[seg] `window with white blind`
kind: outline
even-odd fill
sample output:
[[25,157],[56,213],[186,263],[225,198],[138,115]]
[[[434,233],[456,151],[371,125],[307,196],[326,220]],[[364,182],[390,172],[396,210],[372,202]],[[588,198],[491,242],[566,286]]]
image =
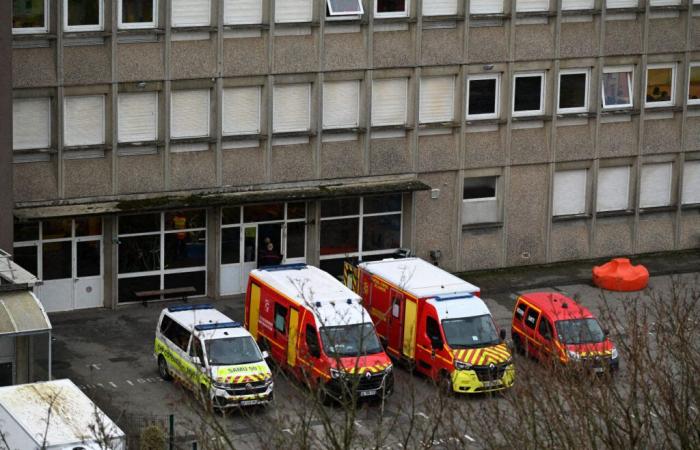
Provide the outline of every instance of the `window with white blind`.
[[447,76],[445,77],[437,77],[421,78],[420,84],[419,123],[428,123],[449,122],[453,120],[454,116],[454,76]]
[[618,167],[601,167],[598,172],[597,195],[597,202],[596,209],[598,212],[627,210],[629,207],[629,194],[630,166],[620,166]]
[[498,176],[490,176],[488,177],[478,177],[468,178],[464,179],[462,209],[462,224],[465,225],[481,223],[492,223],[500,221],[500,210],[498,202]]
[[13,122],[13,150],[40,149],[50,148],[51,144],[51,98],[32,98],[14,99],[13,102],[12,118]]
[[606,6],[608,9],[627,8],[636,8],[638,5],[638,0],[605,0]]
[[65,97],[64,102],[64,123],[63,130],[64,134],[63,138],[65,146],[74,146],[97,145],[105,143],[105,100],[104,95],[92,95],[90,96],[73,96]]
[[279,23],[308,22],[312,22],[312,12],[313,0],[275,0],[275,22]]
[[210,0],[171,0],[171,11],[172,27],[179,27],[204,26],[211,24],[211,7]]
[[262,23],[263,13],[261,0],[224,0],[224,24],[227,25],[254,24]]
[[685,161],[683,174],[682,197],[682,204],[696,204],[700,203],[700,160],[695,160],[693,161]]
[[359,126],[359,114],[360,84],[359,80],[353,80],[349,81],[343,81],[325,82],[323,86],[323,129],[344,128],[354,128]]
[[662,163],[646,164],[642,166],[640,194],[640,207],[643,208],[667,206],[671,205],[672,165],[672,163]]
[[457,14],[458,10],[458,0],[423,0],[422,7],[422,16],[434,16],[453,15]]
[[577,169],[575,170],[569,170],[557,171],[554,176],[553,197],[553,215],[556,216],[585,214],[586,210],[587,169]]
[[198,90],[188,90],[172,91],[171,96],[171,105],[170,134],[171,138],[192,138],[209,136],[210,132],[210,92],[207,88]]
[[407,100],[408,78],[399,78],[397,79],[383,79],[373,80],[372,89],[372,95],[371,120],[372,126],[397,125],[402,125],[406,124],[407,118]]
[[158,130],[158,96],[157,92],[139,92],[137,93],[120,93],[118,96],[118,140],[121,143],[134,142],[145,142],[157,140]]
[[469,4],[469,12],[474,15],[481,14],[503,14],[503,0],[471,0]]
[[674,6],[681,5],[681,0],[649,0],[649,4],[651,7],[660,6]]
[[594,9],[595,4],[595,0],[562,0],[562,10],[589,10]]
[[222,105],[222,129],[224,135],[232,135],[259,134],[261,130],[260,121],[261,86],[253,87],[238,87],[226,88],[223,90]]
[[310,101],[311,85],[307,83],[305,84],[296,84],[280,85],[274,86],[273,97],[273,132],[277,133],[282,132],[287,132],[308,131],[310,128]]
[[548,11],[550,6],[549,0],[516,0],[516,12],[527,12]]

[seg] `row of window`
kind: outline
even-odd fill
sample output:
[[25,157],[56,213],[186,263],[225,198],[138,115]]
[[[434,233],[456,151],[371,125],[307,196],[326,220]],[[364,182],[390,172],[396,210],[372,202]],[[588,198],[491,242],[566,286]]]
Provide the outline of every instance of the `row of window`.
[[[63,0],[63,30],[71,32],[104,30],[104,0]],[[48,33],[49,0],[14,0],[13,5],[13,32],[17,34],[28,33]],[[118,28],[123,29],[145,29],[158,27],[158,0],[117,0]],[[211,16],[212,0],[170,0],[171,23],[173,27],[209,26],[216,23]],[[263,2],[259,0],[223,0],[223,21],[225,25],[260,24],[263,20]],[[310,22],[313,16],[313,0],[275,0],[275,21],[279,23]],[[358,18],[365,13],[361,0],[326,0],[326,15],[330,18]],[[374,0],[374,18],[408,17],[410,13],[410,0]],[[456,15],[459,11],[461,0],[422,0],[422,16]],[[504,14],[504,0],[469,0],[469,10],[470,14]],[[516,0],[516,12],[550,11],[550,0]],[[561,10],[592,10],[595,6],[595,0],[562,0]],[[606,8],[635,8],[639,6],[639,0],[606,0]],[[681,5],[682,0],[649,0],[650,6],[668,6]],[[696,5],[700,0],[690,0]]]
[[[150,142],[159,140],[159,94],[155,92],[127,92],[118,94],[117,109],[117,134],[119,143]],[[105,144],[105,94],[64,97],[63,144],[68,147]],[[170,105],[170,139],[209,137],[211,130],[211,89],[172,90]],[[15,150],[51,148],[51,98],[15,98],[13,102],[13,146]],[[256,135],[262,132],[262,86],[223,88],[221,128],[224,136]],[[274,133],[310,131],[312,127],[311,112],[312,83],[274,85],[273,89],[272,128]],[[361,80],[323,82],[322,123],[324,129],[351,129],[360,126],[361,96]],[[404,125],[408,123],[409,78],[373,79],[372,89],[371,126]],[[455,75],[420,78],[419,122],[423,124],[453,122],[455,117]],[[501,73],[472,75],[467,78],[465,120],[496,119],[500,117]],[[540,116],[545,113],[545,72],[514,73],[511,113],[513,117]],[[590,69],[568,69],[559,71],[556,110],[560,114],[589,112]],[[633,66],[603,68],[601,91],[603,109],[633,108]],[[647,66],[644,106],[649,108],[675,105],[677,65],[662,64]],[[700,63],[692,63],[689,70],[687,103],[700,105]]]

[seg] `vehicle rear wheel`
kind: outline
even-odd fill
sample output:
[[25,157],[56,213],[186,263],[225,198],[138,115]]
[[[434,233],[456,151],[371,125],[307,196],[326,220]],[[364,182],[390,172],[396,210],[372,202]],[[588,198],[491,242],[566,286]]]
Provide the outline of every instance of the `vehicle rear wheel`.
[[161,354],[158,358],[158,370],[160,375],[162,379],[168,381],[172,379],[171,375],[170,375],[166,360],[165,359]]

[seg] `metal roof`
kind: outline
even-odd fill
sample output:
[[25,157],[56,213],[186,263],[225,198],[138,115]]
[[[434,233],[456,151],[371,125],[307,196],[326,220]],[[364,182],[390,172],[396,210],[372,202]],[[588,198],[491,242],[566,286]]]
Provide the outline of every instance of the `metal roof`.
[[37,278],[32,274],[14,262],[11,257],[7,252],[0,250],[0,284],[27,285],[33,285],[37,282]]
[[0,335],[12,334],[12,335],[37,333],[51,330],[52,327],[43,307],[35,295],[30,290],[17,290],[15,291],[0,291]]

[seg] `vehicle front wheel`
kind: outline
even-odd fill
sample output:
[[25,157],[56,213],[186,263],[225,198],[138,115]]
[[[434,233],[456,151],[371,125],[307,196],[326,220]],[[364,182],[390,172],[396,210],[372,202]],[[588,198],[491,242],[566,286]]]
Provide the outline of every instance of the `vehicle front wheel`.
[[168,381],[172,379],[171,375],[170,375],[166,360],[165,359],[161,354],[158,358],[158,370],[160,375],[162,379]]
[[512,333],[512,338],[513,344],[515,349],[518,354],[523,355],[525,354],[525,350],[522,343],[520,336],[518,334]]
[[443,371],[440,376],[440,388],[444,395],[448,396],[452,395],[453,391],[453,385],[451,377],[449,373]]

